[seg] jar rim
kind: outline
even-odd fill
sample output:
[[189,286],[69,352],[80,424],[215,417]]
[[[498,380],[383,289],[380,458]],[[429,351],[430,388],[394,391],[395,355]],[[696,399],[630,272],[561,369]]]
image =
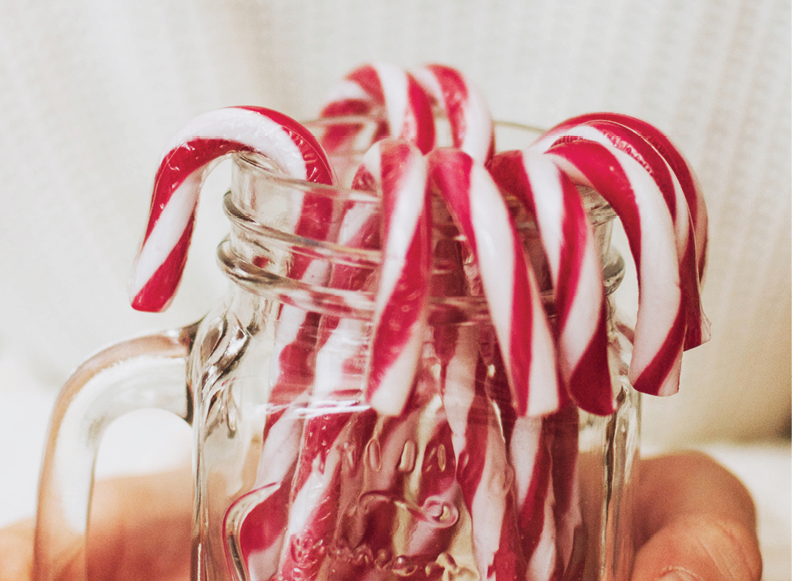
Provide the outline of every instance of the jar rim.
[[[252,171],[286,186],[337,202],[345,202],[379,204],[379,199],[376,193],[344,186],[318,183],[288,176],[282,172],[264,156],[255,152],[237,152],[232,155],[234,162],[244,170]],[[496,143],[509,132],[517,132],[529,136],[521,147],[503,147],[499,151],[524,150],[547,129],[532,125],[513,121],[493,120],[493,125],[496,135]],[[591,188],[578,187],[585,209],[594,225],[609,221],[617,215],[607,202]],[[382,120],[368,115],[342,115],[330,117],[313,119],[301,122],[312,134],[318,129],[336,125],[347,124],[353,125],[368,124],[373,125]],[[364,151],[351,149],[336,152],[336,157],[362,155]],[[445,118],[441,113],[436,117]]]
[[[218,247],[218,262],[225,274],[237,285],[256,295],[309,310],[351,318],[368,318],[374,310],[374,295],[370,293],[317,286],[284,276],[253,263],[236,252],[238,243],[251,244],[266,254],[272,251],[290,253],[295,249],[306,258],[344,264],[365,269],[376,269],[381,261],[381,250],[355,248],[325,240],[314,240],[280,229],[276,221],[261,220],[247,198],[238,198],[229,193],[224,200],[224,209],[238,235]],[[380,196],[376,193],[339,185],[322,184],[288,176],[263,155],[252,152],[240,152],[233,155],[235,170],[289,193],[301,193],[342,206],[351,203],[357,205],[380,206]],[[484,296],[465,295],[457,297],[431,297],[429,318],[435,323],[445,322],[455,324],[489,320],[489,311]],[[582,201],[593,227],[600,226],[612,220],[616,215],[608,203],[592,189],[578,187]],[[495,121],[496,129],[512,131],[511,142],[529,145],[543,130],[517,122]],[[323,127],[342,124],[371,124],[373,128],[379,119],[369,116],[345,116],[312,120],[304,123],[309,130],[319,133]],[[609,253],[603,264],[603,276],[608,295],[618,286],[623,276],[623,262],[618,254]],[[532,237],[538,236],[536,225],[529,213],[514,211],[519,217],[517,229]],[[362,156],[363,151],[352,147],[334,154],[341,159]],[[548,313],[553,314],[552,291],[542,292],[542,300]],[[505,192],[507,203],[515,209],[520,205],[515,196]],[[269,248],[262,246],[259,240],[267,240]],[[445,222],[434,225],[441,229],[446,227]]]
[[[218,246],[218,262],[225,275],[237,285],[256,295],[300,308],[334,316],[368,319],[374,312],[375,297],[373,292],[357,290],[352,291],[316,285],[284,276],[255,264],[238,254],[229,237]],[[381,262],[382,251],[348,247],[329,241],[309,240],[293,233],[284,232],[257,221],[253,215],[237,205],[230,193],[224,196],[223,204],[225,212],[236,229],[245,233],[244,238],[248,244],[257,244],[255,240],[266,239],[273,248],[279,246],[288,251],[298,246],[304,256],[314,259],[327,260],[365,268],[376,268]],[[431,296],[429,320],[431,325],[446,324],[476,323],[489,320],[489,309],[485,297],[480,295]],[[606,296],[611,294],[620,284],[624,275],[624,261],[619,253],[610,253],[607,262],[603,264],[603,278]],[[552,289],[541,292],[542,303],[549,316],[554,316]]]
[[232,155],[234,162],[243,170],[255,172],[268,179],[298,190],[309,191],[312,196],[324,197],[335,201],[346,202],[379,204],[379,199],[376,193],[362,190],[358,190],[341,186],[313,182],[289,176],[279,171],[268,162],[266,156],[253,152],[239,152]]

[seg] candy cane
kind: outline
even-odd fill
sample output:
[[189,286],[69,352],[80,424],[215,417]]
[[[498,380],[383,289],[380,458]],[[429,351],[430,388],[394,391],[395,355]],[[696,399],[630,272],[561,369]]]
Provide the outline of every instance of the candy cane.
[[[470,339],[475,330],[460,329],[460,362],[469,372],[463,377],[447,378],[443,402],[448,413],[457,462],[457,477],[471,520],[473,548],[479,574],[484,579],[495,581],[525,578],[526,565],[520,548],[512,484],[513,469],[510,465],[503,433],[493,405],[484,389],[488,369],[481,358],[474,355],[478,345]],[[474,374],[470,374],[469,366],[475,361]]]
[[[515,499],[511,488],[510,467],[505,444],[512,422],[504,422],[505,416],[496,414],[490,396],[483,388],[488,378],[487,367],[481,358],[479,333],[477,329],[461,327],[445,333],[435,341],[446,341],[450,344],[437,348],[441,361],[442,394],[452,433],[452,440],[458,465],[457,476],[471,518],[474,550],[479,574],[486,579],[505,579],[524,578],[527,568],[518,539]],[[474,248],[473,253],[479,263],[486,294],[488,281],[487,268],[480,262],[485,259]],[[442,163],[452,176],[465,176],[458,166]],[[513,399],[506,394],[508,402],[500,406],[502,411],[510,411]],[[439,151],[430,156],[430,174],[434,170],[433,161],[443,154]],[[461,229],[471,241],[478,242],[464,226],[457,217]],[[465,185],[445,183],[446,187],[457,186],[456,192],[465,192]],[[460,209],[450,202],[449,208],[456,219]],[[503,205],[496,188],[490,187],[489,191]],[[451,277],[446,283],[449,287],[459,287]],[[506,227],[512,224],[503,206]],[[468,221],[472,212],[468,209],[463,211]],[[457,160],[471,159],[462,153]],[[521,248],[517,257],[523,258]],[[557,404],[559,394],[554,395]],[[527,460],[521,456],[520,462]]]
[[502,196],[486,170],[462,151],[451,149],[439,149],[428,155],[430,185],[446,201],[455,221],[466,238],[478,265],[494,328],[503,353],[514,402],[520,415],[541,415],[556,410],[561,397],[556,367],[555,350],[551,333],[531,267],[526,260],[519,237]]
[[555,522],[552,508],[554,503],[552,473],[552,458],[547,430],[543,429],[545,418],[517,418],[510,443],[510,459],[515,470],[515,485],[517,501],[518,521],[522,549],[532,579],[549,579],[556,566],[557,550],[555,544]]
[[[429,99],[414,77],[398,66],[385,63],[374,63],[360,66],[349,73],[335,88],[320,114],[324,118],[346,115],[365,115],[385,118],[375,134],[375,140],[387,136],[400,137],[413,143],[424,153],[431,150],[435,143],[435,126]],[[322,138],[322,144],[330,154],[350,149],[363,126],[355,124],[329,125]]]
[[[424,339],[429,293],[429,279],[431,259],[431,210],[427,194],[425,161],[416,147],[403,140],[387,139],[373,145],[365,156],[353,185],[381,190],[382,262],[379,284],[375,299],[369,362],[366,372],[365,399],[380,413],[396,415],[402,411],[409,395],[410,378],[414,374]],[[373,209],[365,209],[357,216],[353,207],[345,217],[360,223],[345,234],[346,219],[340,230],[347,240],[369,241],[380,240],[370,232],[375,215]],[[337,370],[331,373],[321,373],[317,393],[328,394],[341,373]],[[334,336],[343,341],[345,334],[342,322],[341,327],[329,336],[326,345],[335,345]],[[342,365],[342,357],[327,357],[327,366]],[[318,360],[323,361],[323,350],[319,349]]]
[[535,217],[540,236],[551,274],[555,302],[559,365],[562,378],[576,403],[584,410],[604,416],[612,413],[614,409],[607,350],[606,307],[599,254],[587,216],[574,185],[547,157],[538,153],[513,151],[499,154],[493,158],[488,168],[496,183],[503,189],[516,196]]
[[313,579],[317,577],[326,558],[325,551],[336,527],[344,457],[343,453],[358,415],[365,414],[354,395],[354,387],[363,373],[359,361],[366,356],[366,322],[362,320],[324,316],[319,327],[320,340],[317,345],[316,379],[297,457],[297,470],[287,497],[291,508],[282,528],[288,541],[274,561],[283,578],[290,579],[290,570],[299,569],[302,573],[302,579]]
[[380,279],[375,301],[371,347],[365,392],[366,400],[380,413],[396,415],[404,408],[423,344],[429,294],[429,280],[431,261],[431,211],[426,183],[426,165],[420,152],[406,141],[388,140],[374,145],[364,158],[360,171],[368,174],[382,193],[383,253]]
[[[651,143],[631,128],[612,121],[596,119],[554,131],[560,140],[566,137],[582,137],[625,152],[639,162],[653,178],[667,205],[673,221],[679,263],[683,306],[686,312],[686,332],[685,349],[691,349],[710,339],[710,325],[701,305],[700,276],[696,250],[696,225],[688,209],[688,202],[680,183],[668,162]],[[696,207],[704,209],[703,202]],[[706,229],[704,235],[706,241]]]
[[[142,245],[135,261],[130,286],[132,305],[135,309],[145,311],[160,311],[167,308],[175,293],[185,266],[190,238],[193,230],[198,197],[204,177],[214,164],[227,154],[249,151],[263,154],[280,170],[292,177],[331,185],[333,178],[329,163],[319,144],[308,131],[295,121],[277,112],[258,107],[231,107],[210,112],[193,119],[173,137],[162,159],[156,176],[148,224]],[[315,216],[304,216],[310,223],[321,223]]]
[[[376,297],[365,396],[375,410],[397,416],[403,411],[411,388],[422,345],[428,304],[431,232],[424,160],[417,148],[404,140],[388,139],[375,144],[364,157],[354,185],[367,184],[382,192],[382,266]],[[322,415],[322,401],[333,400],[341,393],[346,374],[343,368],[350,359],[358,358],[360,354],[354,347],[348,354],[348,324],[360,328],[361,321],[341,318],[328,335],[317,357],[317,376],[322,384],[314,393],[317,417],[307,419],[298,472],[293,485],[292,508],[281,570],[285,572],[298,565],[308,579],[318,574],[321,559],[311,554],[310,547],[326,537],[335,525],[334,512],[337,508],[341,457],[339,452],[350,415],[333,409]],[[303,546],[304,563],[295,563],[295,545]],[[323,445],[309,444],[320,433]],[[331,357],[322,357],[328,349]]]
[[237,499],[229,508],[224,518],[225,536],[233,538],[236,543],[235,551],[239,556],[250,580],[269,580],[277,571],[278,560],[283,547],[288,520],[291,483],[296,470],[304,421],[300,412],[307,402],[305,396],[300,396],[288,405],[277,406],[267,417],[263,440],[264,444],[259,460],[257,477],[251,491]]
[[343,404],[325,403],[325,409],[315,407],[309,410],[316,416],[307,419],[300,448],[300,456],[296,473],[292,485],[291,500],[286,531],[286,541],[280,556],[278,569],[284,579],[292,579],[292,571],[300,571],[299,579],[316,579],[325,557],[328,543],[336,526],[336,519],[338,512],[338,489],[343,460],[343,444],[351,416],[359,409],[355,402],[350,402],[345,410]]
[[640,294],[635,336],[635,345],[628,375],[634,387],[640,391],[655,395],[670,395],[678,390],[681,359],[685,336],[685,313],[681,300],[679,266],[671,216],[654,180],[634,158],[622,152],[585,139],[571,138],[575,140],[562,140],[548,150],[547,154],[577,184],[593,188],[610,203],[622,220],[638,272]]
[[702,280],[705,272],[708,240],[708,220],[705,199],[695,174],[682,154],[669,138],[658,129],[645,121],[623,114],[606,112],[586,114],[568,119],[547,132],[535,143],[535,147],[546,148],[571,127],[593,121],[611,121],[632,129],[655,148],[672,169],[684,194],[693,224],[697,267],[700,280]]
[[[541,417],[517,417],[509,400],[509,389],[504,366],[499,350],[493,349],[490,355],[489,370],[485,382],[488,396],[498,408],[503,440],[507,443],[508,461],[514,471],[513,500],[514,519],[519,535],[518,553],[528,574],[520,578],[543,580],[553,578],[549,573],[560,564],[556,543],[558,536],[554,516],[555,505],[553,476],[550,472],[554,459],[551,453],[548,432],[544,427],[548,418],[554,417],[556,413]],[[574,408],[566,399],[561,405],[565,408]]]
[[[486,572],[498,553],[498,565],[501,569],[501,578],[509,578],[503,570],[509,560],[503,558],[509,550],[507,535],[500,539],[501,527],[491,525],[495,521],[487,520],[482,501],[474,504],[477,490],[484,495],[485,485],[493,476],[494,464],[490,464],[485,474],[483,468],[487,447],[482,447],[482,435],[491,437],[490,446],[499,451],[497,433],[489,434],[493,418],[488,415],[489,404],[486,392],[476,390],[476,381],[481,382],[486,374],[486,366],[482,364],[479,341],[480,333],[477,327],[450,323],[434,326],[432,347],[440,365],[438,384],[445,421],[435,421],[433,438],[443,441],[447,456],[445,472],[439,460],[436,467],[424,457],[420,493],[432,494],[452,505],[460,491],[473,521],[473,538],[478,554],[477,565]],[[446,297],[459,297],[468,293],[459,245],[454,239],[457,231],[447,216],[448,225],[439,225],[440,230],[445,229],[435,247],[432,284],[433,296]],[[451,529],[423,526],[419,523],[410,532],[410,554],[425,553],[435,554],[446,549],[453,537]],[[460,459],[467,464],[472,454],[476,468],[461,473]],[[508,507],[509,496],[502,488],[504,506]],[[464,474],[465,490],[458,481],[460,474]],[[516,556],[511,561],[516,568],[521,562]],[[509,389],[507,384],[506,395],[511,406]],[[505,473],[509,468],[501,465],[500,469]],[[502,519],[507,518],[505,507]]]
[[481,164],[491,158],[495,150],[495,138],[491,116],[484,96],[462,73],[451,67],[435,64],[431,64],[413,71],[414,76],[436,104],[444,111],[448,118],[452,135],[453,146],[464,151]]

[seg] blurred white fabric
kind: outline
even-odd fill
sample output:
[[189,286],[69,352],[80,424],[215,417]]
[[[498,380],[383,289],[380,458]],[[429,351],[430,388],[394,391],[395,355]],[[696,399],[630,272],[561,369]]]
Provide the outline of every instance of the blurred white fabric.
[[409,66],[439,61],[461,68],[486,92],[494,117],[546,127],[583,111],[610,110],[638,116],[660,127],[680,146],[698,173],[709,204],[711,231],[710,256],[704,297],[706,311],[713,324],[713,341],[685,356],[681,394],[664,400],[645,398],[644,439],[665,447],[721,439],[768,439],[789,428],[790,405],[790,0],[657,0],[649,3],[620,0],[464,0],[343,0],[311,3],[286,0],[73,0],[69,2],[0,1],[0,333],[0,356],[30,377],[43,393],[52,393],[78,363],[106,343],[149,330],[186,324],[198,319],[218,298],[227,284],[214,266],[214,248],[226,229],[218,198],[227,184],[227,172],[214,174],[203,198],[191,256],[181,290],[170,311],[160,315],[135,314],[127,305],[126,286],[130,265],[143,231],[153,176],[161,148],[182,124],[201,112],[227,105],[265,105],[301,119],[314,117],[326,93],[345,72],[362,61],[383,60]]

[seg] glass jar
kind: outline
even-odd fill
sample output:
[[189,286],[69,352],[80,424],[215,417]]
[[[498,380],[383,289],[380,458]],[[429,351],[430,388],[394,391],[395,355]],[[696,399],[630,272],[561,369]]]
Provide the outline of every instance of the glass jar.
[[[67,383],[54,413],[41,483],[36,543],[37,578],[54,579],[65,550],[83,552],[92,478],[91,470],[103,429],[119,415],[141,407],[163,407],[193,424],[195,493],[192,579],[204,581],[263,579],[616,579],[629,577],[632,558],[632,486],[637,466],[640,398],[627,382],[631,332],[610,308],[609,324],[612,383],[618,407],[610,417],[598,417],[569,406],[546,418],[516,418],[508,402],[508,389],[484,298],[478,295],[465,243],[438,200],[435,206],[433,283],[439,290],[432,299],[424,349],[408,408],[398,417],[380,416],[360,398],[373,312],[373,295],[380,258],[376,233],[349,237],[343,232],[344,217],[377,215],[379,202],[375,194],[298,181],[280,175],[253,153],[234,156],[232,186],[223,203],[232,231],[218,249],[218,265],[233,283],[224,302],[194,326],[118,344],[85,363]],[[580,190],[599,243],[608,295],[623,277],[623,259],[609,247],[614,212],[594,192]],[[534,224],[515,203],[511,206],[552,317],[549,277]],[[295,210],[302,203],[326,206],[334,217],[330,240],[295,235]],[[337,167],[355,167],[350,156]]]

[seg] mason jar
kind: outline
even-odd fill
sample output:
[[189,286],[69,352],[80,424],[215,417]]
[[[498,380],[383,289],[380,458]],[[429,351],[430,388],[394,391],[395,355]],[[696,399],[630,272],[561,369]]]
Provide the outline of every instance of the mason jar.
[[[197,324],[117,344],[87,361],[66,384],[53,413],[40,488],[35,557],[37,579],[55,579],[66,555],[83,563],[95,457],[104,428],[118,416],[136,409],[155,406],[175,413],[192,424],[194,484],[192,579],[204,581],[240,580],[553,579],[621,579],[629,576],[633,554],[632,512],[639,439],[639,396],[627,379],[632,333],[608,298],[609,359],[616,412],[603,418],[568,405],[545,417],[519,418],[512,408],[500,353],[465,241],[439,200],[434,200],[432,295],[423,350],[407,407],[399,416],[380,415],[364,401],[362,387],[368,355],[380,254],[377,231],[345,236],[341,231],[346,216],[377,216],[380,202],[375,193],[315,184],[285,177],[254,153],[233,156],[232,185],[223,202],[231,233],[218,247],[218,265],[232,283],[224,300]],[[599,246],[606,291],[609,298],[623,277],[623,260],[609,245],[615,214],[595,191],[579,189]],[[533,219],[505,192],[540,286],[551,323],[553,308],[549,274]],[[333,217],[329,237],[313,238],[295,233],[295,206],[320,205]],[[336,167],[354,168],[358,153],[341,153]],[[501,125],[498,131],[526,139],[526,129]],[[321,121],[308,126],[321,132]]]

